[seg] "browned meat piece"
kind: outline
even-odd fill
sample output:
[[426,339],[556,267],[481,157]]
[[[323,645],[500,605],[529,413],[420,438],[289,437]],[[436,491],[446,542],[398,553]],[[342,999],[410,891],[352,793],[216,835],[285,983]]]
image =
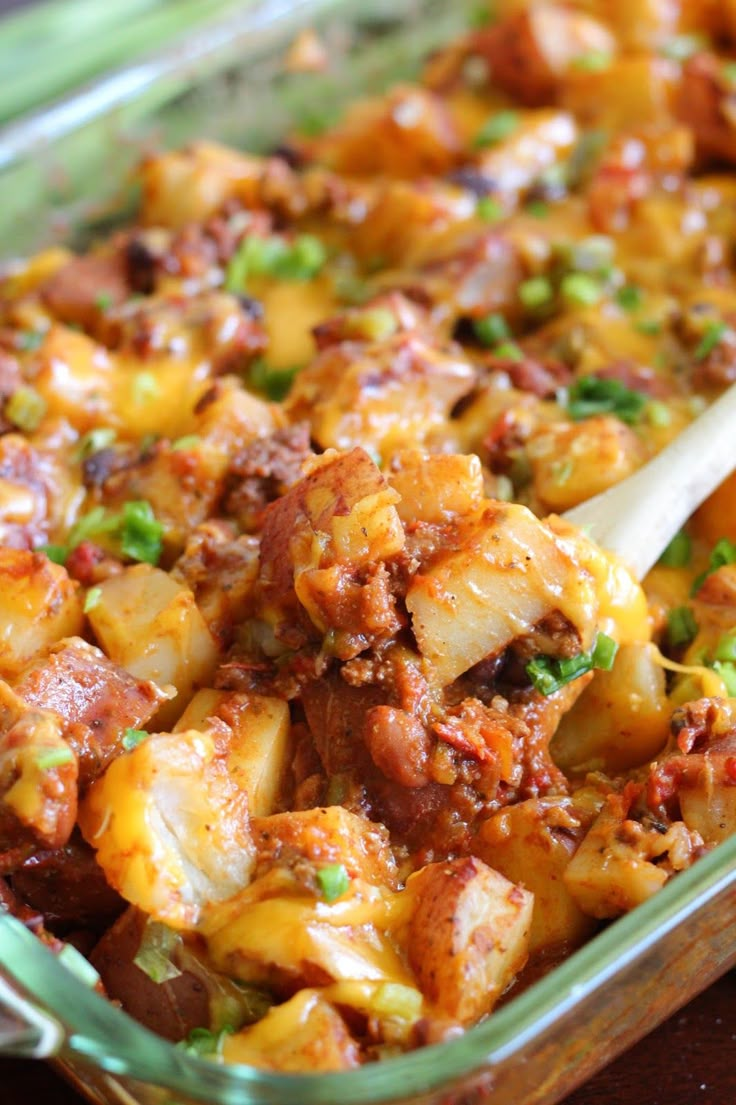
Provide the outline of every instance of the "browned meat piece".
[[567,386],[572,378],[572,371],[562,362],[548,357],[539,359],[526,355],[520,360],[491,356],[486,363],[491,370],[502,372],[508,376],[513,387],[541,398],[553,398],[559,389]]
[[516,245],[498,232],[490,231],[482,235],[473,235],[469,242],[451,255],[428,264],[423,272],[423,283],[431,299],[447,307],[455,318],[467,317],[478,318],[501,310],[508,319],[519,314],[518,285],[525,275]]
[[260,528],[262,512],[266,505],[284,494],[301,476],[303,461],[312,454],[308,423],[300,423],[277,431],[269,437],[258,438],[246,444],[230,461],[227,480],[229,488],[224,500],[224,511],[235,518],[241,531],[254,532]]
[[145,726],[166,698],[150,681],[138,680],[107,659],[101,651],[78,638],[70,638],[60,642],[21,674],[14,687],[15,692],[28,706],[56,712],[64,722],[67,739],[79,758],[79,780],[82,790],[103,773],[108,763],[122,752],[122,738],[126,728],[139,729]]
[[55,851],[38,851],[13,873],[12,880],[13,889],[26,904],[42,913],[46,924],[64,924],[100,930],[114,920],[126,906],[123,899],[109,886],[92,850],[81,838],[74,834],[66,845]]
[[423,721],[401,709],[386,705],[374,706],[366,712],[364,724],[364,739],[374,763],[386,777],[408,788],[424,787],[429,783],[428,764],[433,742]]
[[642,393],[653,398],[666,398],[672,395],[675,390],[673,382],[656,373],[652,368],[626,360],[620,360],[595,371],[595,376],[598,378],[618,381],[628,388]]

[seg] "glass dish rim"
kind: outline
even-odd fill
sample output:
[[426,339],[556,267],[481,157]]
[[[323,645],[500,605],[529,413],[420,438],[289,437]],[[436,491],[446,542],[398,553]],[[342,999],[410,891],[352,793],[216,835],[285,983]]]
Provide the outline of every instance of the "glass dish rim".
[[42,1005],[42,1010],[66,1026],[67,1056],[85,1060],[106,1071],[195,1096],[210,1094],[213,1102],[246,1105],[248,1101],[231,1093],[254,1090],[253,1102],[301,1101],[306,1105],[337,1105],[349,1099],[354,1105],[377,1105],[407,1093],[430,1093],[491,1064],[510,1058],[553,1020],[566,1013],[611,979],[620,969],[641,957],[660,939],[719,894],[736,885],[736,837],[723,842],[687,870],[678,874],[649,900],[611,924],[537,982],[460,1037],[350,1071],[307,1074],[282,1074],[237,1064],[217,1064],[190,1055],[146,1029],[75,978],[18,920],[0,915],[0,969]]

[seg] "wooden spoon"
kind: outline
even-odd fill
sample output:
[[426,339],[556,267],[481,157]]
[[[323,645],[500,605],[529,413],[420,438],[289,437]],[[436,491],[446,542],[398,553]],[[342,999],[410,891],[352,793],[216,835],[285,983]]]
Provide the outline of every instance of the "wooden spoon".
[[566,512],[562,517],[583,529],[600,545],[620,556],[639,580],[652,567],[677,531],[692,513],[736,467],[736,384],[734,384],[668,446],[647,464],[627,479]]

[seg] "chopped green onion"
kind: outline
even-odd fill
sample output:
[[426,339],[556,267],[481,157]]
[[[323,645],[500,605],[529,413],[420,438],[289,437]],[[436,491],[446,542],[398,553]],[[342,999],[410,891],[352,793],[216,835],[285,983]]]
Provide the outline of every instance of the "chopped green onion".
[[549,204],[541,200],[532,200],[526,204],[525,209],[526,212],[536,218],[541,219],[546,218],[549,214],[550,211]]
[[703,360],[712,352],[721,341],[728,330],[728,324],[720,319],[709,322],[697,347],[694,354],[696,360]]
[[721,68],[721,76],[728,84],[736,84],[736,61],[728,61],[723,64]]
[[598,303],[602,296],[602,290],[600,284],[593,276],[583,272],[572,272],[566,274],[562,279],[560,286],[560,291],[564,299],[569,303],[576,306],[589,306]]
[[225,278],[225,289],[230,292],[241,293],[245,291],[250,277],[269,276],[291,281],[307,281],[316,275],[323,267],[327,258],[326,250],[319,238],[309,234],[298,235],[291,243],[279,236],[262,237],[250,236],[243,241],[229,262]]
[[87,591],[84,602],[83,609],[83,613],[88,613],[94,609],[99,603],[102,596],[102,589],[98,586],[94,586]]
[[659,49],[660,54],[673,61],[684,61],[700,51],[708,47],[709,41],[705,35],[697,33],[684,33],[675,36],[663,43]]
[[96,295],[94,302],[96,308],[101,311],[107,311],[112,306],[113,300],[112,294],[108,291],[102,291]]
[[648,336],[659,336],[662,332],[663,326],[661,321],[657,319],[641,319],[634,322],[634,328],[643,335]]
[[301,369],[301,365],[283,369],[272,368],[264,359],[259,358],[250,365],[249,380],[251,386],[264,394],[273,401],[280,401],[287,395],[297,374]]
[[75,757],[72,749],[68,746],[59,746],[37,754],[35,760],[36,766],[43,771],[62,766],[74,762]]
[[332,903],[344,894],[349,889],[350,881],[346,868],[343,864],[332,864],[319,868],[316,872],[316,879],[325,902]]
[[628,424],[634,424],[639,420],[647,404],[647,399],[642,393],[628,388],[618,380],[601,378],[594,375],[587,375],[575,381],[568,391],[567,409],[571,418],[576,421],[600,414],[611,413]]
[[524,358],[523,350],[513,341],[506,341],[497,346],[493,351],[494,356],[501,359],[510,360],[514,362],[521,362]]
[[471,11],[468,16],[469,27],[480,28],[488,25],[492,19],[492,15],[491,4],[487,1],[480,4]]
[[677,568],[685,567],[689,565],[692,553],[692,542],[690,537],[685,531],[678,531],[671,540],[660,556],[658,561],[660,565]]
[[100,980],[99,974],[88,960],[71,944],[65,943],[57,955],[57,960],[61,963],[83,983],[91,989],[95,987]]
[[532,310],[538,308],[548,303],[553,299],[554,293],[550,282],[544,275],[524,280],[519,286],[518,290],[519,298],[525,308]]
[[715,661],[710,666],[722,679],[726,687],[729,697],[736,697],[736,663],[725,661]]
[[172,961],[171,957],[181,943],[181,937],[163,924],[149,919],[146,923],[138,950],[132,962],[151,979],[158,984],[175,979],[183,973]]
[[191,1030],[187,1038],[176,1045],[190,1054],[201,1057],[221,1055],[225,1038],[235,1032],[235,1027],[228,1025],[215,1032],[203,1027],[196,1027]]
[[186,451],[197,447],[201,440],[200,436],[196,434],[192,434],[188,435],[185,435],[172,442],[171,447],[171,451]]
[[378,341],[389,338],[397,331],[398,324],[395,314],[387,307],[376,306],[371,308],[367,307],[359,312],[351,321],[350,329],[357,336],[370,341]]
[[398,983],[384,982],[376,990],[371,1003],[371,1012],[379,1017],[383,1017],[410,1022],[416,1021],[421,1015],[423,1003],[422,994],[415,988]]
[[133,398],[136,405],[143,405],[158,397],[160,389],[157,380],[153,373],[149,372],[138,372],[133,379]]
[[484,346],[493,346],[510,338],[511,333],[505,318],[496,312],[473,321],[473,330],[475,335]]
[[736,544],[727,538],[721,538],[714,546],[710,554],[708,568],[694,580],[690,594],[695,595],[702,585],[706,578],[721,567],[736,563]]
[[149,503],[145,501],[129,501],[124,504],[122,515],[121,548],[124,554],[134,560],[156,565],[161,555],[164,527],[156,519]]
[[21,430],[32,432],[38,428],[47,410],[47,405],[44,399],[34,388],[27,386],[20,386],[12,395],[5,404],[4,413],[8,420]]
[[733,662],[736,661],[736,629],[723,635],[718,641],[713,655],[716,660]]
[[476,213],[484,222],[493,223],[500,221],[505,216],[505,210],[500,201],[491,196],[482,196],[477,200],[476,209]]
[[593,646],[589,651],[580,653],[574,657],[561,659],[547,656],[540,656],[533,659],[526,665],[526,671],[535,689],[544,696],[548,696],[576,678],[594,669],[610,671],[618,649],[617,643],[605,634],[599,632]]
[[114,514],[108,514],[102,506],[96,506],[86,514],[81,516],[69,532],[67,544],[67,549],[71,550],[86,540],[94,540],[98,537],[113,533],[119,525],[119,516]]
[[99,427],[87,432],[81,437],[77,445],[75,456],[75,460],[82,460],[97,452],[112,445],[116,438],[116,430],[106,427]]
[[677,647],[689,644],[696,636],[698,627],[692,610],[686,606],[680,606],[669,611],[667,622],[667,634],[669,642],[673,647]]
[[573,69],[585,72],[594,73],[604,71],[609,68],[612,62],[612,56],[609,52],[601,50],[591,50],[583,53],[574,58],[571,64]]
[[46,335],[41,331],[22,331],[16,337],[16,349],[27,352],[34,351],[40,347],[44,340]]
[[147,739],[149,735],[147,731],[130,728],[126,728],[123,733],[122,742],[122,746],[125,751],[130,751]]
[[652,426],[656,428],[663,428],[671,425],[672,414],[669,408],[664,402],[657,400],[650,400],[647,404],[644,412],[644,416],[647,422]]
[[628,312],[633,312],[641,308],[644,298],[644,294],[641,288],[635,285],[627,284],[618,289],[616,296],[617,303]]
[[494,145],[509,137],[517,128],[519,124],[519,113],[513,110],[504,110],[498,112],[486,121],[476,135],[473,144],[478,149]]
[[39,546],[35,551],[44,553],[48,559],[55,563],[63,566],[65,564],[69,551],[68,547],[52,544]]

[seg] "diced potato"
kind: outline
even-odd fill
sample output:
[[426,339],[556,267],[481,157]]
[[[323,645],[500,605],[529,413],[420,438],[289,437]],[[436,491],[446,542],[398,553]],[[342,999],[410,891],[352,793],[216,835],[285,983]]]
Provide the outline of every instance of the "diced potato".
[[119,423],[115,413],[113,395],[114,363],[108,352],[84,333],[62,326],[52,326],[39,352],[39,369],[34,378],[34,387],[45,400],[49,415],[66,418],[81,434],[100,424],[115,426]]
[[248,888],[220,907],[211,910],[206,925],[208,952],[216,968],[241,981],[293,988],[294,982],[356,980],[387,981],[413,987],[413,977],[384,931],[395,896],[358,879],[352,880],[348,891],[332,903],[315,899],[314,894],[285,879],[278,869],[256,879]]
[[534,895],[534,904],[529,941],[529,954],[563,945],[575,947],[589,937],[595,927],[591,919],[579,909],[566,887],[562,876],[591,820],[590,814],[578,808],[569,798],[541,798],[527,800],[503,809],[483,823],[472,845],[473,853],[512,882],[522,885]]
[[199,142],[181,151],[170,152],[148,158],[141,167],[140,174],[143,191],[141,218],[146,225],[179,228],[191,222],[203,221],[213,214],[229,199],[238,197],[249,207],[256,199],[262,168],[260,160],[214,143]]
[[532,917],[533,895],[517,886],[476,858],[468,857],[426,866],[410,878],[405,892],[417,901],[408,927],[408,956],[422,992],[440,1011],[464,1024],[471,1023],[489,1011],[526,961]]
[[68,638],[60,641],[34,660],[14,684],[15,693],[29,706],[57,712],[68,728],[68,741],[79,758],[80,784],[82,788],[103,772],[109,761],[121,752],[124,729],[144,727],[166,699],[166,695],[150,681],[135,679],[123,668],[109,661],[100,650],[79,638]]
[[703,844],[698,833],[691,833],[682,822],[674,822],[664,834],[653,828],[646,828],[628,817],[631,797],[614,793],[608,795],[600,813],[564,872],[564,881],[574,900],[585,913],[596,918],[614,917],[630,910],[648,899],[665,884],[674,871],[688,866]]
[[574,770],[601,770],[614,774],[637,766],[656,756],[667,742],[670,708],[666,695],[664,671],[651,644],[630,643],[620,646],[612,671],[599,671],[569,712],[563,717],[549,747],[555,762],[567,772]]
[[192,928],[197,924],[205,907],[229,898],[249,883],[255,857],[249,826],[247,796],[232,779],[217,743],[218,732],[189,731],[150,736],[128,753],[115,759],[80,804],[79,825],[86,840],[97,850],[97,858],[109,881],[123,897],[156,919],[177,928]]
[[298,375],[286,403],[287,412],[293,420],[309,420],[314,438],[322,448],[350,449],[356,446],[379,453],[386,458],[398,449],[421,445],[443,426],[454,405],[472,389],[476,373],[466,361],[438,350],[414,335],[398,334],[381,343],[373,345],[346,342],[327,347]]
[[616,58],[607,66],[596,72],[572,69],[566,74],[562,88],[561,104],[577,117],[582,124],[593,123],[612,132],[650,125],[671,124],[671,102],[678,73],[676,65],[662,57],[641,54]]
[[424,175],[443,175],[451,168],[458,154],[458,137],[450,114],[442,100],[431,92],[418,86],[397,86],[387,95],[376,99],[359,101],[349,108],[341,124],[323,137],[316,138],[311,145],[311,153],[337,171],[353,175],[381,174],[408,179]]
[[226,1062],[244,1063],[255,1067],[288,1072],[306,1072],[344,1070],[360,1066],[359,1050],[345,1023],[331,1004],[324,1000],[316,990],[304,989],[282,1004],[271,1009],[261,1021],[239,1033],[225,1037],[223,1045],[223,1056]]
[[707,844],[717,844],[736,834],[736,755],[710,753],[703,756],[699,771],[690,771],[678,791],[681,815],[688,828],[700,834]]
[[0,676],[11,679],[19,674],[26,665],[60,638],[78,634],[83,626],[82,599],[78,585],[71,580],[64,568],[50,561],[45,555],[24,550],[0,547]]
[[391,470],[387,474],[388,483],[402,496],[396,507],[402,523],[423,522],[440,524],[455,516],[466,515],[479,506],[484,496],[483,472],[478,457],[473,455],[427,455],[418,450],[400,453],[394,459]]
[[515,193],[529,188],[542,173],[569,155],[578,138],[578,131],[574,117],[570,113],[551,109],[523,113],[521,124],[509,137],[481,152],[477,158],[478,168],[487,179],[499,182],[498,186],[506,192]]
[[209,717],[221,718],[233,732],[227,757],[227,765],[232,779],[248,796],[249,809],[252,816],[262,818],[274,812],[281,792],[288,767],[287,754],[289,748],[290,720],[288,704],[281,699],[255,694],[234,693],[205,689],[196,694],[174,727],[174,732],[204,728]]
[[[308,590],[302,584],[317,583],[323,571],[342,564],[358,568],[395,555],[403,547],[404,533],[395,505],[399,496],[389,486],[377,466],[361,448],[342,455],[330,452],[301,480],[266,510],[262,534],[260,584],[267,607],[275,603],[274,617],[279,620],[279,606],[292,606],[294,589],[302,602],[309,601]],[[320,629],[325,628],[319,607],[307,604],[307,611]]]
[[100,586],[100,599],[88,615],[96,637],[108,657],[140,679],[148,679],[163,688],[171,684],[176,688],[177,697],[162,707],[155,719],[159,725],[170,723],[183,711],[198,685],[205,685],[210,681],[219,657],[217,646],[196,605],[191,591],[161,570],[141,563],[107,579]]
[[0,736],[0,851],[11,850],[32,842],[35,848],[55,849],[64,846],[73,830],[77,813],[77,788],[78,766],[76,757],[64,738],[62,722],[54,712],[41,710],[23,710],[23,705],[5,684],[0,683],[0,702],[2,706],[4,731]]
[[397,882],[396,866],[389,847],[389,837],[385,828],[353,813],[341,806],[278,813],[268,817],[253,817],[252,831],[257,853],[258,872],[305,861],[312,863],[316,868],[337,863],[343,864],[350,878],[359,878],[371,884],[395,886]]
[[641,441],[632,429],[613,416],[599,416],[576,423],[563,422],[547,426],[534,432],[527,445],[527,451],[531,464],[535,492],[548,511],[564,511],[607,489],[633,473],[645,461],[645,452]]
[[439,684],[445,685],[483,659],[498,654],[516,638],[528,634],[547,615],[558,612],[578,631],[581,651],[591,646],[598,606],[588,574],[561,550],[549,530],[523,506],[490,502],[463,520],[457,535],[426,569],[416,574],[408,590],[406,601],[419,647]]

